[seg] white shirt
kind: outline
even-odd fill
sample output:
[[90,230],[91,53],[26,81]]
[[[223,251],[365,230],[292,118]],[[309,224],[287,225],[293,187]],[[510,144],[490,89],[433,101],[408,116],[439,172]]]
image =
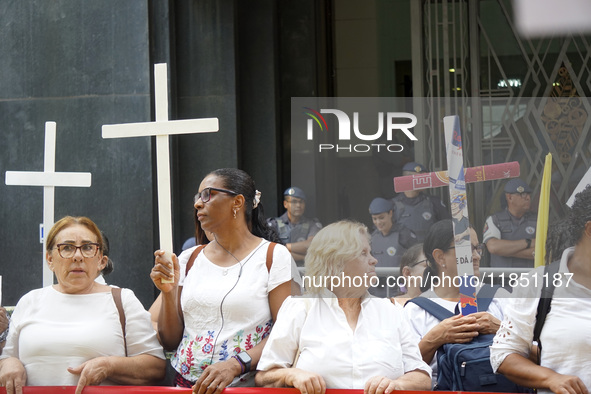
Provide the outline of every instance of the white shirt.
[[[418,336],[417,343],[434,327],[440,323],[438,319],[414,303],[408,302],[404,308],[404,312],[414,333]],[[497,290],[495,296],[488,307],[487,312],[491,314],[499,320],[503,319],[503,305],[506,301],[500,297],[508,297],[509,293],[502,288]],[[426,297],[453,313],[455,313],[457,302],[449,301],[438,297],[432,289],[419,295],[422,297]],[[432,376],[432,384],[437,383],[437,374],[438,370],[436,357],[435,355],[429,364],[433,371]]]
[[369,378],[380,374],[394,380],[407,372],[419,369],[430,374],[431,370],[422,360],[418,345],[399,306],[392,304],[389,299],[384,299],[368,296],[362,300],[361,310],[355,330],[351,329],[336,297],[308,297],[290,297],[285,300],[279,312],[279,316],[263,352],[257,368],[261,370],[267,370],[277,367],[287,368],[291,367],[298,352],[299,356],[295,367],[320,374],[324,378],[327,388],[352,389],[362,389]]
[[[272,321],[268,296],[270,292],[278,286],[295,278],[296,282],[301,283],[297,269],[289,252],[283,245],[276,245],[273,254],[273,261],[270,272],[266,269],[266,257],[269,241],[261,240],[260,244],[247,256],[241,261],[230,267],[220,267],[209,260],[204,253],[200,252],[185,279],[186,265],[195,247],[185,250],[179,257],[180,271],[179,286],[183,286],[181,301],[185,325],[182,339],[171,361],[172,366],[187,380],[196,381],[202,373],[203,367],[219,361],[227,360],[240,351],[247,351],[259,343],[271,331]],[[233,385],[243,384],[250,379],[250,375],[235,379]]]
[[[541,357],[541,365],[559,373],[578,376],[589,389],[591,387],[591,290],[575,282],[572,278],[568,282],[568,276],[564,274],[569,272],[567,265],[568,259],[575,249],[570,248],[564,251],[557,276],[563,285],[555,288],[550,311],[547,316],[540,338],[542,346]],[[516,353],[528,358],[532,342],[538,304],[543,282],[544,267],[538,267],[529,273],[530,285],[515,287],[514,292],[516,297],[505,310],[505,317],[491,347],[491,364],[495,372],[509,354]],[[536,276],[538,286],[533,285]],[[549,390],[540,390],[549,394]]]
[[[25,367],[27,374],[27,386],[48,386],[77,385],[79,376],[68,372],[66,368],[78,366],[88,360],[102,356],[125,356],[125,351],[121,323],[111,292],[73,295],[59,292],[51,286],[31,291],[22,297],[15,308],[11,318],[8,338],[0,359],[11,357],[19,358]],[[147,354],[164,359],[163,350],[158,341],[148,313],[130,289],[122,289],[122,302],[126,319],[126,333],[128,356]],[[104,381],[102,385],[114,385],[109,381]]]

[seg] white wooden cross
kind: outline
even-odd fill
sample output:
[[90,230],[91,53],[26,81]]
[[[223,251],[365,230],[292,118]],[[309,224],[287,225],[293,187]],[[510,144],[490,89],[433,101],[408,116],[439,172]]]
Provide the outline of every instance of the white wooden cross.
[[154,70],[155,78],[155,106],[156,122],[149,122],[107,125],[102,125],[102,138],[119,138],[145,136],[156,136],[157,181],[158,197],[159,226],[160,248],[169,253],[173,251],[171,200],[169,145],[169,135],[215,132],[219,130],[219,122],[217,118],[194,119],[169,121],[168,112],[167,73],[167,67],[166,63],[155,64]]
[[56,125],[56,122],[46,122],[45,127],[45,141],[44,172],[6,171],[5,180],[6,185],[29,186],[44,186],[43,213],[43,256],[42,260],[43,272],[43,286],[47,286],[53,284],[53,274],[45,262],[46,239],[46,235],[54,224],[54,195],[55,187],[91,187],[91,173],[85,172],[55,172]]

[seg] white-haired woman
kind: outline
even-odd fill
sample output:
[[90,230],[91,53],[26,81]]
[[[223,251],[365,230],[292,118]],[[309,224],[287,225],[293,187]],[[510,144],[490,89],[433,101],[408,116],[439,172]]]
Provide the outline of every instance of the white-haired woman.
[[258,365],[257,384],[268,387],[291,386],[308,393],[323,393],[326,388],[355,389],[364,389],[369,393],[388,393],[394,390],[430,390],[430,367],[422,361],[418,346],[402,313],[401,308],[392,304],[389,300],[370,296],[367,290],[375,271],[376,260],[371,254],[368,231],[365,225],[349,221],[340,221],[324,228],[314,237],[305,259],[307,295],[300,297],[291,297],[286,300],[280,310],[278,318]]

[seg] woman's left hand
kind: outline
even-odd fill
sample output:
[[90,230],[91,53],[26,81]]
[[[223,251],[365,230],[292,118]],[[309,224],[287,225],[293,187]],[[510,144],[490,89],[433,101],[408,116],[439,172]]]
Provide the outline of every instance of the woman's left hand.
[[98,385],[110,376],[111,372],[111,365],[107,357],[96,357],[76,367],[72,367],[68,368],[68,372],[80,376],[75,394],[81,394],[84,387],[91,385]]
[[395,390],[404,390],[404,387],[396,380],[392,380],[387,378],[383,376],[374,376],[367,381],[364,388],[364,394],[381,394],[383,393],[388,394]]
[[476,322],[479,326],[478,330],[479,334],[496,334],[500,326],[500,320],[495,317],[491,314],[487,312],[478,312],[470,315],[476,317]]
[[206,394],[221,393],[222,390],[232,382],[235,377],[240,375],[241,371],[241,367],[237,360],[232,358],[226,361],[218,362],[208,366],[203,372],[200,377],[196,382],[192,389],[194,394]]

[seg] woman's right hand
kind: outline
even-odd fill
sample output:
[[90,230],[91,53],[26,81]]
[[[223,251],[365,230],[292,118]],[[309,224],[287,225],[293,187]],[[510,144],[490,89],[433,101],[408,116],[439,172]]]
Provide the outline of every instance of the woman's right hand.
[[22,394],[22,389],[26,384],[27,377],[25,368],[18,358],[10,357],[2,361],[0,368],[0,385],[6,388],[6,394]]
[[419,348],[423,359],[427,364],[431,363],[436,352],[442,345],[449,343],[468,343],[475,337],[479,335],[479,325],[475,317],[470,315],[466,316],[458,315],[454,316],[444,320],[439,323],[426,333],[419,343]]
[[437,345],[437,347],[447,343],[468,343],[475,337],[479,335],[479,325],[476,318],[470,315],[466,316],[456,315],[442,321],[428,333],[432,335],[432,339]]
[[289,374],[285,381],[286,384],[299,390],[303,394],[324,394],[326,390],[326,384],[322,376],[318,374],[297,368],[288,368]]
[[[153,282],[158,289],[164,293],[168,293],[178,286],[178,283],[180,275],[180,268],[177,256],[174,254],[169,255],[172,261],[166,258],[164,250],[158,250],[154,252],[155,258],[155,263],[150,275]],[[173,281],[170,283],[163,283],[162,280],[169,281]]]

